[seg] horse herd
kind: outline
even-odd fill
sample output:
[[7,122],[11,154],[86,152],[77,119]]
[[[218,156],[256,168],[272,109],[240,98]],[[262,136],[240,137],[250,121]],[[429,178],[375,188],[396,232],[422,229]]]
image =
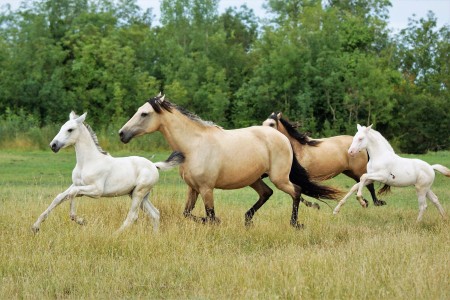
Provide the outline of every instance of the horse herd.
[[[84,220],[76,215],[74,197],[114,197],[128,194],[133,199],[127,217],[117,232],[123,231],[137,219],[139,206],[153,221],[153,229],[157,232],[159,224],[159,211],[149,200],[150,191],[160,178],[158,170],[166,170],[179,166],[179,173],[188,186],[187,198],[183,215],[201,223],[219,223],[220,219],[215,215],[213,189],[237,189],[249,186],[257,192],[259,197],[255,204],[245,213],[245,226],[251,225],[253,216],[274,192],[262,179],[267,176],[275,187],[290,195],[293,201],[290,224],[297,229],[304,226],[298,222],[298,210],[301,201],[307,206],[319,208],[318,204],[303,200],[302,194],[318,199],[337,199],[341,194],[340,190],[317,183],[343,173],[357,182],[333,210],[336,215],[350,195],[357,191],[357,199],[364,208],[369,204],[362,196],[362,187],[368,187],[375,206],[387,204],[376,197],[373,182],[377,181],[386,184],[380,191],[386,191],[391,186],[416,186],[419,204],[419,222],[426,207],[426,197],[436,206],[443,218],[445,213],[437,197],[430,189],[435,177],[434,169],[450,178],[450,170],[442,165],[431,165],[421,160],[401,158],[397,155],[384,137],[372,128],[358,125],[358,133],[354,136],[338,136],[316,140],[297,131],[294,125],[282,118],[281,113],[273,113],[259,126],[230,130],[226,130],[215,124],[204,120],[169,101],[161,93],[143,104],[126,124],[119,131],[120,140],[127,144],[132,138],[157,131],[161,132],[173,152],[166,161],[154,163],[144,158],[135,156],[116,158],[112,157],[99,146],[95,132],[85,123],[86,113],[78,117],[73,111],[50,144],[51,149],[56,153],[62,148],[74,145],[77,163],[72,173],[72,185],[65,191],[59,194],[39,217],[32,227],[33,232],[38,232],[41,224],[55,207],[66,200],[70,200],[70,218],[78,224],[85,224]],[[200,194],[205,207],[206,217],[199,217],[191,214]]]

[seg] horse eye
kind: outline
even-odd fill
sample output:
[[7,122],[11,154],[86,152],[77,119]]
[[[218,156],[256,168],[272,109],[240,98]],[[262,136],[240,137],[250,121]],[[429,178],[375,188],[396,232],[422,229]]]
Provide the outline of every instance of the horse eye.
[[68,131],[70,134],[73,130],[74,129],[68,129]]
[[276,126],[272,123],[268,125],[271,127],[272,127]]
[[148,113],[141,113],[141,117],[147,117],[148,115]]

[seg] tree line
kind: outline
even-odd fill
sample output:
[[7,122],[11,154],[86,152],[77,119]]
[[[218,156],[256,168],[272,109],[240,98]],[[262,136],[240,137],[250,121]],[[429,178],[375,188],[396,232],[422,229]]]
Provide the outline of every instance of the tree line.
[[391,4],[388,0],[266,0],[265,5],[269,17],[261,21],[247,6],[231,7],[222,13],[218,13],[219,0],[161,0],[160,22],[156,22],[152,9],[142,10],[134,0],[36,0],[23,3],[16,11],[4,6],[0,12],[0,118],[2,126],[14,120],[40,128],[65,121],[70,111],[88,111],[90,123],[97,129],[116,131],[144,101],[162,91],[174,102],[227,129],[260,124],[274,111],[281,111],[286,118],[299,122],[299,129],[316,137],[355,133],[356,123],[375,125],[400,151],[416,153],[450,148],[450,24],[438,29],[435,15],[430,11],[426,18],[410,19],[407,27],[395,33],[388,26],[388,10]]

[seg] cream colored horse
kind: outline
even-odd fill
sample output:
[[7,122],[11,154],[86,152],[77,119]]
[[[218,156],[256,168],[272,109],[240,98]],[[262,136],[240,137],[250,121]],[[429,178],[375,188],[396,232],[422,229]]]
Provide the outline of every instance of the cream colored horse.
[[362,187],[375,181],[381,182],[389,186],[404,187],[414,185],[416,189],[419,205],[419,212],[417,221],[421,221],[425,210],[427,208],[426,199],[428,198],[436,207],[443,218],[446,218],[445,212],[436,195],[432,192],[431,187],[435,178],[435,170],[450,178],[450,169],[442,165],[438,164],[430,165],[425,161],[418,159],[403,158],[397,155],[392,147],[386,139],[377,131],[372,129],[372,125],[367,127],[357,124],[357,132],[353,138],[352,143],[348,151],[351,156],[355,156],[361,151],[368,151],[371,158],[367,167],[367,172],[361,176],[361,181],[353,186],[350,191],[339,203],[334,210],[334,214],[338,213],[341,207],[346,201],[348,197],[356,191],[358,200],[362,202]]
[[[306,170],[312,179],[321,181],[332,178],[342,173],[358,182],[363,174],[366,173],[366,168],[368,161],[367,151],[363,151],[354,156],[350,156],[347,152],[352,142],[353,137],[348,135],[335,136],[327,138],[317,139],[312,139],[306,134],[298,132],[295,126],[283,118],[281,113],[272,113],[263,123],[264,126],[269,126],[278,130],[288,138],[292,146],[297,159]],[[386,205],[385,201],[377,199],[373,183],[366,186],[372,197],[375,206]],[[369,202],[364,199],[365,208]]]
[[[338,191],[332,188],[321,186],[310,181],[306,172],[298,163],[293,154],[291,146],[287,138],[275,130],[262,126],[257,126],[232,130],[225,130],[210,122],[206,122],[179,107],[158,95],[141,106],[134,115],[119,131],[121,141],[127,143],[134,137],[157,131],[161,132],[172,149],[183,152],[186,158],[179,170],[181,176],[188,185],[188,192],[184,215],[198,221],[207,222],[219,222],[215,215],[213,193],[214,188],[225,189],[237,189],[250,186],[259,194],[259,199],[245,214],[246,225],[250,225],[253,216],[256,212],[274,192],[261,179],[262,174],[267,174],[276,187],[290,195],[293,200],[293,206],[290,224],[295,227],[302,227],[298,222],[298,208],[302,193],[316,198],[333,199],[338,195]],[[201,195],[205,206],[206,218],[197,218],[191,214],[199,194]]]
[[50,144],[52,151],[57,153],[60,149],[75,145],[77,163],[72,173],[72,185],[66,190],[58,195],[38,218],[32,227],[33,232],[37,233],[42,222],[46,220],[51,211],[64,201],[70,200],[70,218],[82,226],[86,221],[76,215],[75,202],[76,197],[86,196],[94,198],[105,197],[115,197],[123,195],[130,195],[132,202],[129,212],[124,222],[117,232],[121,232],[135,222],[138,217],[138,211],[139,207],[152,218],[154,231],[158,230],[160,214],[157,208],[150,202],[149,197],[152,187],[158,182],[159,176],[158,170],[168,170],[182,163],[184,158],[181,153],[175,152],[164,162],[153,163],[145,158],[136,156],[115,158],[111,156],[100,147],[96,136],[90,127],[85,123],[86,113],[78,117],[74,112],[71,112],[68,120],[62,127]]

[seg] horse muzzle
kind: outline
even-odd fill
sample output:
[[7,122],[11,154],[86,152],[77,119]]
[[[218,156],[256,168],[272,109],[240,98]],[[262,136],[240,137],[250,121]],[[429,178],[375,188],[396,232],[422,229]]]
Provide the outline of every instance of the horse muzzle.
[[120,132],[119,130],[119,135],[121,142],[124,142],[122,143],[126,144],[133,138],[133,134],[132,134],[128,131],[129,132],[121,130]]
[[60,144],[57,142],[52,142],[51,144],[50,142],[50,147],[53,152],[56,153],[62,148],[62,145],[58,145]]

